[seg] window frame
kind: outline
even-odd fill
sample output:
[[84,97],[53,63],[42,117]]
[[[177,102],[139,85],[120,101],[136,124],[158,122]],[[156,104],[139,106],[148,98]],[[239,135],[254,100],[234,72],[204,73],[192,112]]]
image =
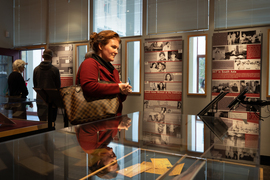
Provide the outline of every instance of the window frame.
[[[188,35],[187,42],[188,42],[187,47],[187,95],[190,96],[190,95],[195,96],[206,96],[207,94],[207,41],[208,35],[206,34],[198,34],[194,35]],[[193,37],[199,37],[201,36],[205,36],[205,55],[198,55],[198,50],[197,53],[197,62],[196,60],[197,64],[199,62],[199,58],[203,56],[205,57],[205,86],[204,93],[190,93],[189,90],[189,72],[190,74],[189,70],[190,62],[189,64],[190,59],[189,54],[190,49],[189,47],[190,43],[189,45],[189,39]],[[197,67],[197,76],[199,76],[198,71],[199,73],[199,67]],[[200,79],[197,79],[197,84],[199,80]],[[197,87],[197,91],[199,88],[200,87]]]
[[76,77],[76,72],[78,72],[79,65],[78,62],[79,64],[78,53],[77,48],[80,46],[85,46],[86,44],[87,48],[87,53],[89,50],[89,43],[78,43],[80,44],[75,44],[75,75]]
[[269,63],[270,59],[270,29],[268,29],[267,33],[268,31],[267,37],[268,35],[267,48],[267,60],[268,58],[267,65],[267,84],[266,97],[268,97],[269,99],[270,95],[269,91],[270,89],[270,82],[269,84],[270,76],[269,78],[270,74],[270,66],[269,68],[270,62]]
[[[133,39],[129,40],[125,40],[125,80],[127,83],[128,79],[128,53],[127,51],[128,43],[131,42],[139,41],[140,43],[140,57],[139,55],[140,61],[139,59],[140,64],[139,73],[140,77],[139,78],[139,92],[132,92],[129,94],[135,94],[140,95],[141,93],[141,87],[142,89],[141,82],[141,78],[142,78],[141,74],[142,58],[142,40],[140,39]],[[123,79],[122,80],[123,82]]]

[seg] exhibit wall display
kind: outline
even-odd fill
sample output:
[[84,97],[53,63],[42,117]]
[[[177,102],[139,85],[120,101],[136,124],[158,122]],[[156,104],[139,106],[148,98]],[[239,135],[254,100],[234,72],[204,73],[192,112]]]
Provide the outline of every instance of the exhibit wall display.
[[73,62],[73,45],[71,44],[67,44],[63,45],[53,45],[49,46],[49,50],[50,48],[53,52],[52,64],[59,69],[61,80],[61,85],[62,87],[69,86],[73,85],[73,69],[74,71]]
[[144,94],[144,108],[143,135],[144,143],[146,144],[150,143],[154,145],[176,146],[180,145],[179,139],[181,136],[181,118],[182,92],[182,37],[177,37],[175,38],[153,39],[146,39],[144,46],[144,55],[145,77],[144,81],[145,85]]
[[[234,31],[218,33],[213,33],[212,64],[212,99],[214,99],[219,93],[224,91],[229,92],[217,105],[218,112],[214,113],[216,117],[230,118],[225,121],[229,128],[227,138],[220,144],[215,146],[214,150],[216,150],[215,154],[219,154],[221,157],[239,160],[248,160],[253,161],[258,147],[254,147],[253,142],[258,141],[259,133],[259,117],[260,109],[255,109],[247,104],[240,104],[230,109],[227,107],[243,90],[247,89],[247,93],[245,95],[245,101],[256,101],[260,99],[261,87],[260,89],[261,71],[261,46],[262,34],[260,30],[249,30],[247,31],[244,30],[240,31]],[[243,119],[254,122],[249,123],[249,127],[245,127]],[[216,141],[214,137],[213,135],[213,141]]]

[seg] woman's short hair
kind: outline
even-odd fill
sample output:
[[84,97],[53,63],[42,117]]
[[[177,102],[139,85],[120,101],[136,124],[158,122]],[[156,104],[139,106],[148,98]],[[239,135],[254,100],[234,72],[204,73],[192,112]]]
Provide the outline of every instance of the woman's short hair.
[[105,30],[98,33],[94,32],[90,35],[90,46],[96,54],[98,52],[99,48],[99,43],[103,46],[107,45],[110,39],[116,38],[119,42],[120,44],[121,42],[121,40],[119,35],[115,32],[111,30]]
[[26,64],[25,61],[21,60],[22,59],[18,59],[14,61],[12,66],[13,68],[13,70],[18,70],[16,71],[22,72],[18,69],[21,67],[25,67]]

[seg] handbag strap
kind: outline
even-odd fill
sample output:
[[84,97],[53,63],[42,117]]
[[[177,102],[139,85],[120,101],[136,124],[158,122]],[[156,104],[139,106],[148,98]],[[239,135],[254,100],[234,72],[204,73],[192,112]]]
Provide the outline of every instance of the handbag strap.
[[[80,84],[80,73],[82,65],[84,61],[83,61],[80,66],[78,72],[77,81],[78,79],[78,84]],[[100,82],[100,69],[98,69],[98,82]]]

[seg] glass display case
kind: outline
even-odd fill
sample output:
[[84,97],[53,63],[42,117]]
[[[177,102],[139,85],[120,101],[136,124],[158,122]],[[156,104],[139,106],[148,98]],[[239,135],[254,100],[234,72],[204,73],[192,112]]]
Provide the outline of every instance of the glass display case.
[[[207,118],[207,120],[195,115],[175,114],[171,116],[166,115],[166,121],[157,121],[149,118],[149,114],[145,114],[138,112],[134,112],[123,116],[65,128],[36,135],[0,143],[0,170],[1,178],[6,179],[83,179],[193,179],[259,179],[259,132],[259,123],[256,119],[244,121],[240,119],[224,118],[217,119],[221,122],[216,123],[216,119]],[[156,117],[161,120],[164,117]]]

